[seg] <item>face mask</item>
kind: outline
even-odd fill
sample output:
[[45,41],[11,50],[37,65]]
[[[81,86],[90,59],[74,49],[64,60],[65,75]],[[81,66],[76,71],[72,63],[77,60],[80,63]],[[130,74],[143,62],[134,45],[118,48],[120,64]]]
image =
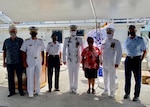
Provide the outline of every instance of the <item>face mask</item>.
[[36,32],[32,32],[30,33],[32,37],[36,37],[37,33]]
[[56,41],[58,39],[54,38],[53,37],[53,41]]
[[128,33],[132,36],[135,36],[135,32],[130,32]]
[[110,39],[114,38],[113,37],[113,35],[111,34],[107,34],[107,38]]
[[71,35],[74,36],[76,36],[76,31],[71,31]]
[[16,35],[16,33],[12,32],[10,33],[11,37],[15,37]]

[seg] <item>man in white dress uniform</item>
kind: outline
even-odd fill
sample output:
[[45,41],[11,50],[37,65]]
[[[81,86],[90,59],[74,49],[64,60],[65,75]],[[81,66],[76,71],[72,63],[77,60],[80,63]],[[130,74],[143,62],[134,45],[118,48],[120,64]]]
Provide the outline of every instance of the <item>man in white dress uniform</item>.
[[102,61],[104,77],[103,76],[104,80],[104,93],[103,91],[102,95],[108,95],[108,93],[110,93],[110,97],[114,97],[115,96],[116,84],[115,85],[116,77],[116,67],[117,69],[119,65],[122,57],[122,50],[121,45],[119,40],[115,39],[113,39],[114,33],[114,29],[112,28],[108,28],[106,29],[107,35],[107,39],[102,42]]
[[[36,37],[38,28],[37,28],[33,26],[29,28],[30,32],[31,38],[25,40],[21,48],[22,52],[23,62],[23,66],[26,67],[27,79],[27,87],[28,95],[29,97],[33,97],[34,95],[34,87],[35,87],[35,92],[39,95],[43,95],[42,94],[40,91],[40,80],[41,68],[44,63],[44,51],[45,47],[42,39],[39,39]],[[34,82],[35,84],[35,86],[34,86]],[[34,81],[35,79],[35,82]]]
[[78,74],[80,62],[81,52],[83,49],[83,43],[82,38],[78,37],[77,37],[76,33],[77,35],[77,26],[75,25],[71,25],[70,28],[70,32],[71,36],[66,38],[65,38],[64,42],[63,51],[63,62],[65,65],[67,61],[69,75],[70,91],[70,92],[75,94],[77,93],[78,83]]

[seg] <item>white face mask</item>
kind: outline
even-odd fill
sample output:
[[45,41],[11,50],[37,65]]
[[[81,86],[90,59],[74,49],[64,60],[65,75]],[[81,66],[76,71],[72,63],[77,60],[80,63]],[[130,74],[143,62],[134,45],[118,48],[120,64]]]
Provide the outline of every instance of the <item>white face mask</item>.
[[10,33],[11,37],[16,37],[16,33]]
[[113,35],[111,34],[107,34],[107,38],[110,39],[114,38],[113,37]]
[[76,32],[78,31],[71,31],[70,34],[71,32],[71,36],[76,36]]

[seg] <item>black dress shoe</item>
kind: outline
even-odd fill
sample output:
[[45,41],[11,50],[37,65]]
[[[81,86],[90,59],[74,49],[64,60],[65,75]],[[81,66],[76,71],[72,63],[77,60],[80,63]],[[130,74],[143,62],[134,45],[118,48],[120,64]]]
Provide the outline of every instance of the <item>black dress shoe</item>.
[[129,95],[125,94],[124,97],[124,99],[129,99]]
[[26,94],[23,92],[19,94],[21,95],[19,96],[24,96]]
[[61,91],[59,89],[55,89],[54,91]]
[[96,93],[94,88],[92,88],[92,94],[95,94]]
[[48,92],[51,92],[51,89],[49,89]]
[[87,94],[90,94],[90,87],[87,91]]
[[139,98],[138,97],[134,97],[133,100],[134,101],[139,101]]
[[17,93],[10,93],[10,95],[9,93],[7,97],[10,97],[14,95],[15,94]]

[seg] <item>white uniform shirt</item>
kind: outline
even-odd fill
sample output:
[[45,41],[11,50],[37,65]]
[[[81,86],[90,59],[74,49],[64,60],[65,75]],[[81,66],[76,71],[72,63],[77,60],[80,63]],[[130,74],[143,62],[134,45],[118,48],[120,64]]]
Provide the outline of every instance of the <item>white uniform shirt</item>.
[[27,56],[27,61],[28,65],[34,65],[38,63],[41,63],[41,51],[44,51],[45,47],[42,39],[33,40],[31,37],[30,39],[26,39],[23,43],[20,50],[23,50],[21,51],[26,52]]
[[59,43],[59,41],[58,43],[57,40],[55,45],[54,42],[49,42],[47,46],[46,53],[47,51],[49,55],[59,55],[59,54],[61,51],[61,47]]
[[[80,38],[76,36],[74,37],[69,37],[65,38],[63,49],[63,62],[66,62],[66,59],[72,62],[80,62],[80,58],[81,54],[80,56],[82,49],[83,51],[83,43],[82,38]],[[67,55],[67,59],[66,57]]]
[[119,66],[122,56],[122,50],[121,45],[119,40],[114,39],[110,40],[107,39],[103,41],[102,44],[102,48],[101,46],[102,50],[102,61],[103,59],[102,63],[103,61],[103,66],[115,66],[113,65],[118,64]]

